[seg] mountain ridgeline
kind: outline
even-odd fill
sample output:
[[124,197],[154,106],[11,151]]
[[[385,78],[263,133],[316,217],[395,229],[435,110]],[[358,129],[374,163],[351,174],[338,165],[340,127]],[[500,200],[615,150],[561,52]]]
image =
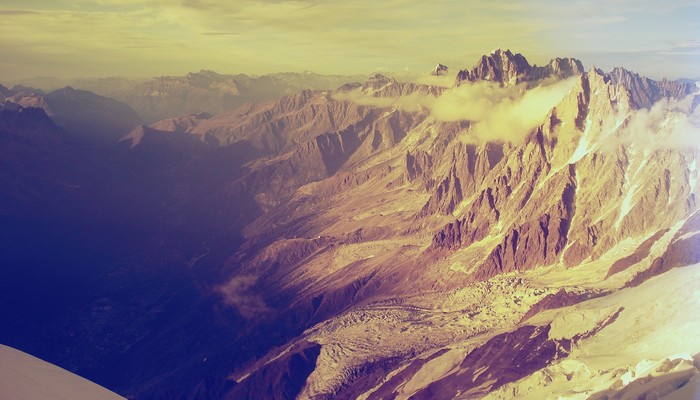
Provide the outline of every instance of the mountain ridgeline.
[[[571,58],[557,58],[544,66],[532,66],[524,56],[499,49],[456,73],[452,89],[405,82],[377,74],[360,83],[305,77],[245,78],[208,72],[154,79],[114,100],[70,88],[46,94],[1,88],[5,106],[0,112],[0,167],[3,256],[9,263],[0,276],[12,289],[0,295],[2,320],[11,322],[0,334],[0,341],[73,371],[123,396],[140,399],[235,399],[546,398],[583,393],[595,399],[636,394],[664,396],[698,387],[700,343],[694,336],[697,317],[683,313],[698,286],[698,159],[695,83],[650,80],[619,67],[607,74]],[[482,135],[484,120],[441,116],[436,110],[446,98],[469,102],[481,99],[464,96],[471,84],[488,85],[490,93],[506,92],[516,114],[518,102],[559,82],[570,83],[534,126],[506,141]],[[118,132],[131,125],[118,140],[96,141],[71,133],[101,130],[77,110],[76,103]],[[433,74],[449,74],[440,63]],[[624,350],[630,346],[647,349],[641,353]]]
[[40,79],[23,81],[20,86],[12,89],[36,91],[30,87],[38,87],[45,90],[56,91],[65,86],[87,91],[119,101],[136,110],[141,118],[150,123],[166,118],[198,111],[214,114],[232,110],[246,103],[276,100],[304,89],[319,90],[334,89],[348,82],[362,81],[363,76],[321,75],[309,72],[299,73],[279,73],[257,76],[221,74],[206,69],[181,76],[161,76],[142,81],[134,79],[117,78],[82,79],[70,81],[46,82]]

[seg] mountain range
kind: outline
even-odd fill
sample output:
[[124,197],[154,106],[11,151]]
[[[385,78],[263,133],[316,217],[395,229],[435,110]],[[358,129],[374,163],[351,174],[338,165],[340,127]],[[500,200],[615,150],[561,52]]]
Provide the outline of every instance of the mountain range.
[[[697,87],[694,82],[651,80],[619,67],[607,73],[570,58],[556,58],[544,66],[531,65],[523,55],[498,49],[456,73],[452,88],[404,82],[377,73],[362,83],[296,76],[248,79],[205,71],[177,78],[156,78],[111,99],[72,88],[45,93],[2,88],[4,106],[0,113],[0,238],[5,266],[0,272],[9,289],[0,293],[0,319],[10,322],[0,334],[0,342],[61,366],[126,397],[141,399],[230,399],[641,398],[688,399],[699,392],[700,360],[696,293],[700,285]],[[102,132],[97,122],[123,134],[99,142],[85,135]]]
[[257,76],[221,74],[206,69],[183,76],[161,76],[146,80],[119,78],[78,79],[66,81],[44,78],[19,81],[19,87],[29,88],[34,87],[51,91],[67,87],[88,91],[120,101],[133,108],[146,122],[153,122],[166,118],[199,111],[213,114],[232,110],[246,103],[275,100],[285,95],[293,94],[304,89],[319,90],[334,89],[346,83],[364,80],[365,76],[323,75],[310,72],[298,73],[276,73]]

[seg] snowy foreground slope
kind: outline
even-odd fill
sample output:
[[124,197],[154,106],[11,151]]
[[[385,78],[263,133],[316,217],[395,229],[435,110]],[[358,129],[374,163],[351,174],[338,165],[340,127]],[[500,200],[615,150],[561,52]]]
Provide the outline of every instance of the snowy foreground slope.
[[696,265],[675,269],[651,279],[638,287],[625,289],[610,295],[573,306],[544,313],[526,322],[530,325],[551,322],[550,338],[566,338],[588,330],[607,317],[605,311],[623,310],[611,323],[591,337],[581,340],[567,357],[520,380],[502,387],[485,398],[506,399],[513,397],[575,399],[602,399],[613,398],[636,399],[700,399],[700,313],[700,265]]
[[61,368],[15,349],[0,344],[0,400],[111,400],[124,399],[124,398],[96,384]]

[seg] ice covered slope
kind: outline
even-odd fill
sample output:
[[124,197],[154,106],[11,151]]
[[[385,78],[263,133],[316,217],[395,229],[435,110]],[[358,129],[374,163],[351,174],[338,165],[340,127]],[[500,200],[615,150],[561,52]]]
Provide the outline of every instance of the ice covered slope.
[[124,398],[98,385],[68,371],[10,347],[0,345],[0,400],[36,400],[40,399],[53,400],[115,400]]
[[689,399],[700,399],[700,335],[700,317],[697,312],[700,305],[700,264],[675,269],[654,278],[637,287],[627,289],[573,306],[542,314],[525,323],[551,323],[550,338],[574,337],[582,332],[606,309],[622,309],[614,321],[593,336],[579,340],[567,356],[517,381],[504,386],[489,394],[486,399],[508,399],[514,397],[532,399]]

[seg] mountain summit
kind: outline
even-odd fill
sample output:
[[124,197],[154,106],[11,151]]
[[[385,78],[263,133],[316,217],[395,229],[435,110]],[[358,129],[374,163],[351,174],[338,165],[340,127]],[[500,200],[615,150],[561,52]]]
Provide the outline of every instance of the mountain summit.
[[513,86],[519,83],[539,80],[552,76],[563,78],[579,74],[584,72],[583,65],[579,60],[572,58],[553,58],[548,65],[541,67],[530,65],[524,56],[519,53],[514,54],[509,50],[504,51],[499,48],[487,55],[482,56],[474,68],[460,70],[456,76],[455,87],[466,81],[486,80],[498,83],[502,86]]

